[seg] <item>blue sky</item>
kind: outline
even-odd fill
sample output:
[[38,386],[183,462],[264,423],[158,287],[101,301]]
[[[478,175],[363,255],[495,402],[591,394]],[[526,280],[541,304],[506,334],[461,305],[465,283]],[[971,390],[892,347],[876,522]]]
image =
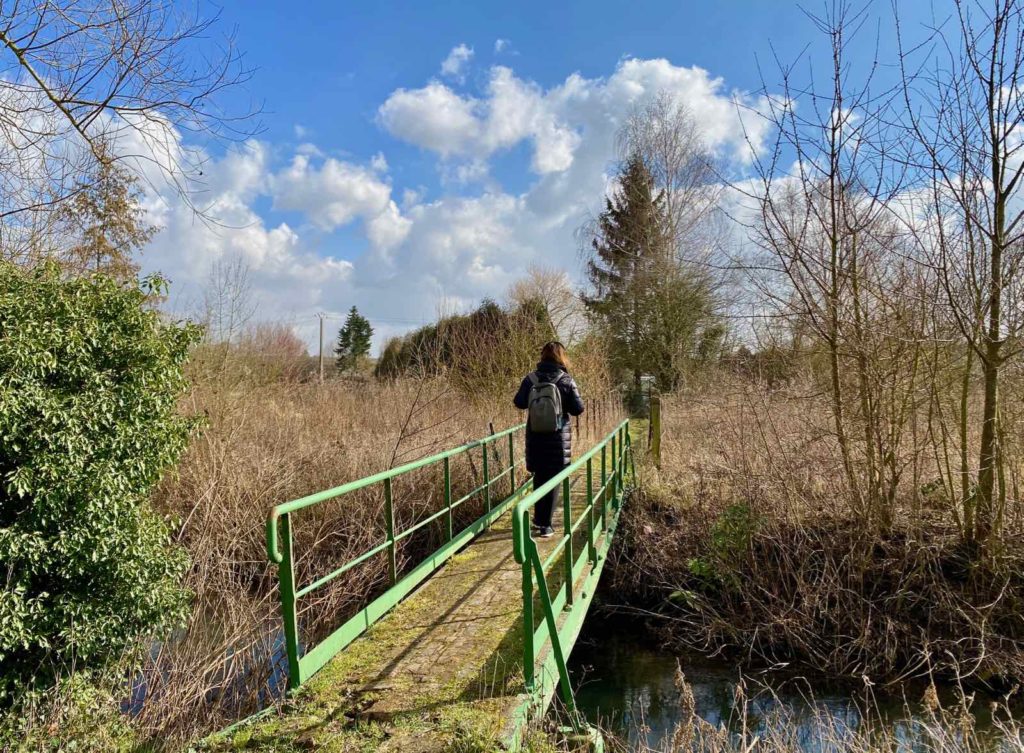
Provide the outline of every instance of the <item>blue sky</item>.
[[[340,317],[353,303],[370,316],[380,340],[435,317],[439,310],[464,309],[485,296],[498,298],[532,263],[564,268],[579,281],[581,266],[574,230],[598,209],[611,172],[614,130],[631,109],[666,89],[690,107],[707,140],[738,176],[746,169],[744,129],[757,144],[772,136],[760,123],[739,113],[757,110],[763,75],[771,93],[778,80],[773,56],[798,64],[802,75],[826,75],[829,63],[823,41],[795,2],[520,2],[230,2],[219,3],[222,28],[232,29],[254,77],[224,105],[241,107],[249,98],[262,102],[261,131],[243,145],[208,145],[205,194],[218,223],[198,223],[166,196],[151,205],[154,220],[165,228],[146,257],[145,267],[169,273],[182,301],[198,298],[212,263],[239,257],[249,268],[260,317],[290,321],[309,340],[317,310]],[[883,57],[894,57],[895,42],[889,2],[877,2],[852,52],[866,64],[873,56],[877,37]],[[900,3],[905,27],[917,31],[933,17],[930,1]]]

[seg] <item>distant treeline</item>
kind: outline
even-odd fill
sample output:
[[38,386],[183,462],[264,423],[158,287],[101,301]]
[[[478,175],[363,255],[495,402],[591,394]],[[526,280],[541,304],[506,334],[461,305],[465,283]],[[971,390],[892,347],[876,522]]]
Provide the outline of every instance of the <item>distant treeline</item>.
[[388,341],[377,362],[374,373],[379,378],[394,378],[411,375],[424,376],[448,374],[458,383],[483,388],[491,384],[504,384],[514,375],[521,375],[524,365],[535,361],[540,344],[554,337],[554,330],[542,301],[533,300],[503,308],[492,300],[484,300],[477,309],[467,314],[444,317],[437,322]]

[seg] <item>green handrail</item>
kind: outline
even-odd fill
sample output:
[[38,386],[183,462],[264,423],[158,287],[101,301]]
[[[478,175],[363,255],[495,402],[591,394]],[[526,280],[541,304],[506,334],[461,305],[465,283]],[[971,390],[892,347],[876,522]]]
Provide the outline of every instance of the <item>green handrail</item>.
[[[515,487],[517,462],[514,455],[515,433],[523,431],[525,424],[520,425],[392,469],[275,506],[268,515],[266,526],[267,558],[278,565],[279,587],[285,643],[289,666],[289,689],[295,689],[360,635],[445,562],[452,554],[506,511],[511,504],[527,490],[528,481],[519,487]],[[297,588],[294,569],[293,516],[301,510],[330,501],[377,484],[384,486],[384,540],[341,565],[329,573]],[[356,566],[386,551],[391,587],[338,627],[325,639],[301,652],[297,605],[298,600],[323,587]],[[433,514],[400,532],[396,532],[393,493],[393,479],[440,462],[443,469],[443,507]],[[397,570],[397,543],[443,516],[447,542],[399,580]],[[484,483],[457,500],[452,499],[451,459],[478,449],[482,449]],[[485,506],[485,514],[456,533],[452,513],[462,504],[482,492]],[[508,440],[508,461],[500,472],[492,475],[488,456],[490,447],[507,436]],[[492,505],[491,488],[506,475],[510,477],[511,495],[497,505]]]
[[[620,511],[627,463],[633,477],[635,473],[628,419],[623,421],[609,434],[556,476],[527,495],[516,503],[513,514],[513,553],[522,570],[523,618],[523,669],[527,693],[542,695],[552,687],[555,678],[544,677],[537,683],[537,660],[545,645],[549,643],[563,702],[570,713],[576,710],[565,659],[565,646],[571,646],[587,604],[575,605],[574,587],[588,563],[593,571],[607,551]],[[560,486],[562,491],[563,521],[561,536],[543,561],[530,528],[530,511],[542,497]],[[585,473],[585,504],[574,519],[571,498],[572,476],[582,469]],[[563,561],[563,581],[552,599],[546,576],[560,557]],[[573,537],[586,525],[587,540],[585,549],[574,560]],[[534,627],[534,599],[539,601],[543,619],[539,627]],[[600,485],[595,492],[594,458],[600,456]],[[560,629],[556,615],[564,610],[569,612]],[[604,533],[602,545],[598,547],[598,536]],[[596,529],[598,518],[602,529]]]

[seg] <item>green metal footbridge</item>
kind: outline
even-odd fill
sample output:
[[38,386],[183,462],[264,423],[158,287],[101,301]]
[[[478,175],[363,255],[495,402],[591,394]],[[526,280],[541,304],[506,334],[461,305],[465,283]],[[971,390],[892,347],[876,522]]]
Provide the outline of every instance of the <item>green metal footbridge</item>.
[[[523,424],[414,462],[274,507],[266,520],[267,554],[277,566],[289,689],[286,701],[208,740],[211,749],[373,751],[518,750],[525,747],[558,691],[566,733],[585,737],[592,734],[576,713],[567,662],[591,603],[616,530],[628,480],[636,478],[629,419],[600,422],[590,417],[576,442],[586,448],[559,476],[535,490],[521,458]],[[300,583],[298,526],[315,520],[322,505],[369,504],[380,499],[379,543],[324,574]],[[352,569],[375,561],[385,574],[380,594],[338,624],[308,618],[304,603],[314,602],[318,593],[342,583]],[[560,489],[555,519],[556,537],[535,539],[530,526],[531,510],[543,494]],[[411,562],[409,552],[424,551],[422,539],[435,549]],[[412,489],[418,490],[414,514],[406,509]]]

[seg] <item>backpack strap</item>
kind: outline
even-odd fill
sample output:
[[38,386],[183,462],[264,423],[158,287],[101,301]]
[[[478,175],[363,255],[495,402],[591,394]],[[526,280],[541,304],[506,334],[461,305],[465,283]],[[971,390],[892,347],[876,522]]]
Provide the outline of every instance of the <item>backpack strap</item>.
[[[558,370],[552,379],[543,383],[553,384],[557,385],[567,373],[563,370]],[[541,383],[540,374],[536,371],[527,374],[527,378],[530,380],[531,384],[535,386]]]

